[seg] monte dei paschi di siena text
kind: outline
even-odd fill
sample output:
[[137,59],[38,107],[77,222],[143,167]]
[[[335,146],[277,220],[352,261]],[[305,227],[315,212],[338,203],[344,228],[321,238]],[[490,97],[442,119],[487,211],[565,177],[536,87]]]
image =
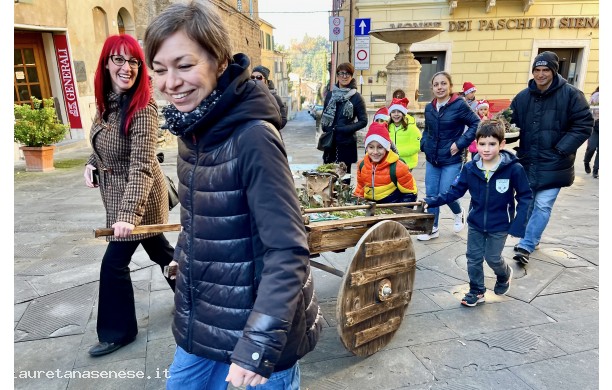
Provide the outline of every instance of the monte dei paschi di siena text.
[[510,29],[531,29],[535,28],[542,29],[546,28],[550,29],[555,28],[564,29],[599,28],[599,17],[563,17],[558,19],[552,17],[548,18],[526,18],[490,19],[454,21],[449,21],[448,32],[459,31],[471,31],[475,28],[479,31]]

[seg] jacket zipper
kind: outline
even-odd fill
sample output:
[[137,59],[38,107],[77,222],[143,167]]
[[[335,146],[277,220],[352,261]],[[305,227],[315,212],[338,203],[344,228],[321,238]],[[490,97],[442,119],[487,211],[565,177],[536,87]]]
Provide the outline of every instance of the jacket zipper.
[[194,198],[193,193],[195,172],[199,161],[199,150],[197,146],[197,138],[195,134],[192,134],[192,142],[195,147],[196,155],[195,163],[192,170],[190,180],[190,189],[189,193],[191,206],[192,210],[191,214],[190,229],[189,256],[187,257],[189,260],[189,282],[188,286],[190,299],[190,307],[188,324],[187,345],[190,350],[186,352],[192,353],[192,346],[193,320],[194,304],[193,279],[192,273],[193,263],[193,253],[194,223],[194,217],[193,202]]
[[[490,183],[490,179],[486,179],[486,184],[485,201],[485,205],[489,205],[489,193]],[[487,227],[488,207],[485,207],[484,214],[483,224],[483,228],[484,232],[488,231]]]
[[377,165],[374,165],[373,163],[372,168],[371,184],[372,192],[372,200],[375,201],[376,201],[375,196],[375,173]]
[[440,127],[441,117],[449,102],[448,102],[438,110],[437,111],[437,118],[436,116],[437,122],[437,132],[435,140],[436,140],[436,143],[434,151],[436,152],[434,154],[435,158],[435,164],[438,165],[438,161],[439,161],[437,152],[439,147],[440,135]]

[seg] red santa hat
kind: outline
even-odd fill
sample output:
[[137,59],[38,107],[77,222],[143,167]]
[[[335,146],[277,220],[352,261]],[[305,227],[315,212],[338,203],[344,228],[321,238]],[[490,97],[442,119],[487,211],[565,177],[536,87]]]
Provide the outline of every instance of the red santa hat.
[[477,109],[481,109],[479,108],[484,107],[489,108],[490,106],[488,101],[484,100],[478,100],[477,105]]
[[408,98],[405,97],[400,99],[396,98],[393,98],[393,99],[390,106],[388,110],[390,112],[397,110],[401,112],[405,115],[407,114],[408,110],[407,111],[407,106],[409,102]]
[[373,141],[377,141],[379,143],[389,152],[391,145],[391,140],[389,135],[388,126],[386,123],[373,122],[370,126],[365,139],[365,146],[367,147],[368,144]]
[[477,90],[475,86],[470,82],[464,82],[463,87],[463,94],[466,95],[472,92],[476,92]]
[[378,119],[382,119],[386,121],[389,121],[390,117],[389,114],[389,110],[386,108],[388,107],[380,107],[382,108],[378,109],[374,116],[374,121],[376,121]]

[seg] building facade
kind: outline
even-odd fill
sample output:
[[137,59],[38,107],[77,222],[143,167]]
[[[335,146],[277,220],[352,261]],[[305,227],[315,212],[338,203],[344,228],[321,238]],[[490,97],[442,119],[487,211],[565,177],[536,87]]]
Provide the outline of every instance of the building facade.
[[[114,34],[130,34],[142,43],[146,26],[153,17],[173,1],[167,0],[60,0],[56,1],[32,0],[14,0],[14,102],[18,104],[30,103],[30,96],[41,98],[54,97],[60,119],[66,124],[70,124],[70,131],[66,136],[65,142],[88,142],[88,135],[95,113],[93,78],[102,46],[107,37]],[[246,53],[254,63],[260,62],[260,32],[257,6],[258,0],[210,0],[216,5],[231,34],[233,51]],[[20,151],[15,143],[14,150],[15,161],[20,158]]]
[[[431,98],[430,81],[433,74],[439,71],[447,71],[453,76],[454,92],[460,92],[466,80],[477,86],[477,99],[510,99],[526,86],[531,76],[531,68],[535,55],[546,50],[556,51],[560,59],[560,74],[588,96],[599,86],[599,0],[553,1],[531,0],[418,0],[381,1],[371,0],[335,0],[334,5],[340,15],[345,17],[345,40],[339,43],[337,53],[338,63],[346,61],[355,62],[354,39],[354,18],[371,18],[371,30],[429,27],[438,27],[443,30],[438,36],[411,45],[410,50],[421,65],[418,87],[418,96],[409,96],[410,101],[417,100],[421,109]],[[362,71],[364,82],[362,90],[365,101],[371,106],[385,100],[387,65],[398,52],[398,45],[370,37],[370,68]]]

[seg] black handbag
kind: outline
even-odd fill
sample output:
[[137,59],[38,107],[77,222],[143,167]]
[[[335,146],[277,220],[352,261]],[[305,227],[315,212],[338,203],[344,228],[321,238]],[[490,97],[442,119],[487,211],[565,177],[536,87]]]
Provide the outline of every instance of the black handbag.
[[177,189],[173,181],[166,175],[165,174],[165,179],[168,190],[169,210],[172,210],[175,206],[179,204],[179,200],[178,193]]
[[318,140],[317,149],[321,151],[331,148],[332,144],[333,144],[334,134],[333,130],[327,132],[323,132],[320,136]]
[[[176,186],[171,178],[164,174],[166,184],[168,191],[169,210],[172,210],[175,206],[179,204],[179,200],[178,193]],[[157,159],[160,164],[164,162],[165,157],[163,152],[159,152],[156,156]]]

